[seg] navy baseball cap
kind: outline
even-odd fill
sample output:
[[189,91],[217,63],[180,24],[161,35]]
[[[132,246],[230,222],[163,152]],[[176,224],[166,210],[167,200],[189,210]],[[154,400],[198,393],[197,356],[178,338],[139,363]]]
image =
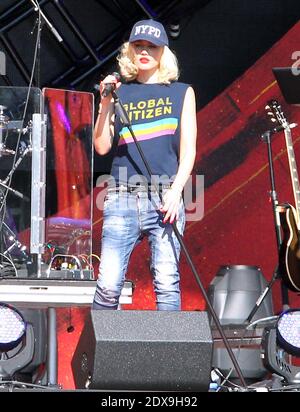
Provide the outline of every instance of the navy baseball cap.
[[142,20],[135,23],[131,31],[129,39],[129,43],[140,40],[145,40],[150,42],[158,46],[168,46],[169,44],[168,37],[164,27],[161,23],[151,19],[147,20]]

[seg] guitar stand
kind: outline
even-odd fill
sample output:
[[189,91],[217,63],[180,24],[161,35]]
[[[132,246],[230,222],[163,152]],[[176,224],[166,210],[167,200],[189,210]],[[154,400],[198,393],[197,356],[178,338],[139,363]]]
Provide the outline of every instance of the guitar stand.
[[[271,195],[273,214],[275,227],[277,246],[278,258],[279,262],[279,253],[282,242],[281,229],[279,214],[279,206],[277,194],[275,186],[275,177],[273,165],[273,158],[272,153],[271,140],[272,134],[276,133],[275,129],[267,131],[261,135],[262,140],[267,144],[268,156],[269,170],[271,186],[270,197]],[[261,295],[258,299],[249,315],[246,320],[249,324],[250,323],[255,313],[256,313],[265,297],[271,289],[274,283],[277,279],[281,279],[279,268],[278,264],[270,281]],[[285,310],[289,308],[288,290],[285,284],[281,281],[281,294],[282,298],[283,308]]]

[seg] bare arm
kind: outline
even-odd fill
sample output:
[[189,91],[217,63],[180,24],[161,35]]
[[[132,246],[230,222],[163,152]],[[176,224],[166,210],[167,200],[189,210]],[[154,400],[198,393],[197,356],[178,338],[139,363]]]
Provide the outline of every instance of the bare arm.
[[164,199],[164,204],[161,210],[165,213],[164,222],[166,222],[169,218],[171,223],[178,218],[178,210],[182,191],[192,171],[194,165],[196,153],[197,124],[196,121],[196,107],[194,90],[189,86],[185,96],[181,118],[180,153],[178,172],[177,173],[171,188],[167,193]]
[[186,92],[181,119],[180,153],[179,168],[176,177],[172,186],[172,188],[177,188],[182,191],[192,171],[194,164],[196,153],[197,123],[196,125],[196,112],[195,95],[193,90],[190,86]]

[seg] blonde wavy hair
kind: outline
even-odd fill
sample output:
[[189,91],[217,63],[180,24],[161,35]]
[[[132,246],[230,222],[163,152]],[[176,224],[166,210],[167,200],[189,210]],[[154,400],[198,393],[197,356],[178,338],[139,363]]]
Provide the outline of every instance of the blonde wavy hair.
[[[169,84],[173,81],[177,80],[179,76],[179,71],[178,62],[176,57],[174,53],[165,45],[161,58],[159,68],[158,79],[158,83]],[[134,53],[132,45],[128,42],[125,42],[120,49],[120,53],[117,59],[120,69],[121,74],[126,82],[128,82],[136,79],[138,74],[138,69],[134,62]]]

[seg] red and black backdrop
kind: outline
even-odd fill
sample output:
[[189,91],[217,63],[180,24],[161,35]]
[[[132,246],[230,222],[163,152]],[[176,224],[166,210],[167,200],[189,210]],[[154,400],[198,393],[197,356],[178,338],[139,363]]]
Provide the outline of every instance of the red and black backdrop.
[[[277,263],[276,239],[271,200],[267,148],[260,135],[271,127],[265,109],[267,101],[274,98],[279,101],[289,122],[300,122],[300,108],[286,103],[272,73],[272,67],[290,66],[296,61],[292,59],[293,53],[299,49],[300,39],[299,6],[297,0],[212,0],[197,3],[192,1],[174,2],[174,9],[170,12],[170,2],[144,2],[168,25],[175,22],[180,24],[180,33],[177,39],[171,39],[171,47],[177,54],[181,67],[181,80],[192,84],[196,93],[198,109],[198,142],[194,174],[204,175],[204,215],[201,220],[188,222],[184,237],[188,250],[206,289],[221,265],[232,264],[255,265],[260,267],[266,279],[270,280]],[[117,45],[133,20],[145,18],[145,13],[129,0],[113,2],[117,9],[105,10],[105,1],[87,0],[83,11],[81,1],[64,2],[73,20],[77,22],[82,33],[90,38],[90,51],[96,50],[97,41],[106,38],[97,53],[109,56],[106,34],[114,30],[123,34],[111,39]],[[68,73],[59,80],[58,66],[65,62],[60,58],[61,48],[57,54],[50,34],[45,32],[42,44],[41,81],[44,85],[92,91],[99,78],[114,69],[114,55],[106,59],[99,69],[90,71],[90,75],[80,78],[83,63],[73,70],[61,69]],[[59,310],[59,381],[66,389],[74,386],[70,365],[70,361],[81,331],[87,309],[73,308],[69,310]],[[149,252],[147,242],[142,242],[134,252],[129,266],[128,277],[136,284],[132,304],[123,309],[155,309],[154,299],[149,268]],[[294,203],[284,135],[282,131],[273,136],[272,144],[277,193],[280,202]],[[181,261],[183,310],[205,310],[205,301],[184,256]],[[102,217],[95,203],[99,188],[94,190],[93,251],[99,254]],[[94,182],[100,174],[109,172],[110,156],[101,157],[95,154],[94,165]],[[279,280],[272,289],[275,311],[280,311],[282,304]],[[292,132],[296,159],[300,165],[300,132],[296,127]],[[290,306],[297,307],[300,303],[299,295],[289,291]],[[22,40],[18,28],[10,40],[17,49]],[[15,85],[22,85],[23,79],[16,69],[10,80]],[[128,5],[129,20],[119,17]],[[66,332],[70,322],[76,327],[73,333]],[[7,47],[4,32],[0,40],[2,47]],[[45,2],[49,14],[53,13],[51,2]],[[107,11],[95,15],[95,6]],[[57,23],[60,30],[64,30],[63,24],[58,18]],[[8,64],[13,68],[17,64],[10,58]],[[78,49],[78,54],[84,56],[84,50]]]

